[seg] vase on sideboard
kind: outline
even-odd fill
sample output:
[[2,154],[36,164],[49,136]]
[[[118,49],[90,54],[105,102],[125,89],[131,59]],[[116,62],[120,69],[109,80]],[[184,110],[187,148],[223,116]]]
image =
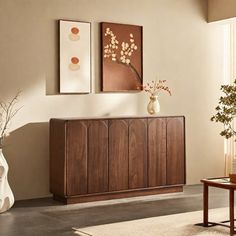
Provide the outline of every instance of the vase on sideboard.
[[2,213],[8,210],[13,206],[14,202],[14,196],[12,191],[8,182],[8,172],[9,168],[6,160],[3,154],[2,149],[0,149],[0,213]]
[[158,100],[158,96],[156,95],[151,95],[150,98],[150,100],[147,107],[147,110],[149,114],[154,115],[158,113],[159,111],[160,113],[160,105]]

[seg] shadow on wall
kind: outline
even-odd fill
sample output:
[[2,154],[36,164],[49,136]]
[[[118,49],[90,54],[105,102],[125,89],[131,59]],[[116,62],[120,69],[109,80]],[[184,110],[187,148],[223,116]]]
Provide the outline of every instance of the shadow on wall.
[[42,197],[49,196],[49,129],[49,125],[48,121],[43,123],[30,123],[12,132],[10,136],[6,140],[6,145],[3,150],[5,158],[8,162],[9,166],[9,182],[15,196],[16,200]]
[[54,30],[53,31],[54,43],[52,46],[52,47],[54,50],[52,55],[54,58],[53,62],[54,64],[55,65],[49,67],[47,71],[48,71],[46,78],[46,95],[59,95],[59,74],[60,68],[59,63],[60,65],[59,42],[59,21],[57,20],[55,21],[53,21]]

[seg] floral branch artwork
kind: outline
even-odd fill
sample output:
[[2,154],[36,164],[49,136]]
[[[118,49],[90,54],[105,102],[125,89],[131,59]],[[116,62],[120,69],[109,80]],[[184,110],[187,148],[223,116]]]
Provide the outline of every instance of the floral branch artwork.
[[166,80],[158,80],[160,81],[155,81],[147,82],[147,84],[143,86],[144,91],[148,93],[152,96],[156,96],[158,95],[160,91],[165,91],[169,93],[169,95],[171,95],[171,91],[169,87],[165,85]]
[[16,95],[13,99],[8,102],[6,102],[0,101],[0,148],[2,148],[5,137],[9,135],[8,132],[8,130],[10,123],[15,116],[22,107],[18,108],[15,108],[17,103],[18,103],[18,99],[20,95],[20,92],[16,94]]
[[[140,26],[125,25],[119,24],[110,23],[106,23],[103,27],[103,63],[105,63],[105,75],[109,74],[110,83],[117,83],[119,88],[115,88],[115,90],[126,90],[125,83],[133,84],[131,90],[140,90],[142,87],[142,27]],[[114,65],[119,65],[122,67],[117,67]],[[111,63],[114,63],[112,67]],[[104,66],[103,69],[104,72]]]
[[129,36],[130,38],[129,42],[122,42],[121,45],[121,49],[119,52],[119,41],[117,40],[117,36],[109,29],[111,28],[106,28],[106,31],[105,36],[109,36],[110,38],[110,43],[105,46],[104,49],[104,58],[111,58],[112,61],[116,62],[125,66],[128,66],[135,74],[138,81],[138,82],[142,83],[142,80],[139,74],[134,66],[131,61],[133,53],[138,49],[137,45],[135,44],[135,40],[133,35],[131,32]]

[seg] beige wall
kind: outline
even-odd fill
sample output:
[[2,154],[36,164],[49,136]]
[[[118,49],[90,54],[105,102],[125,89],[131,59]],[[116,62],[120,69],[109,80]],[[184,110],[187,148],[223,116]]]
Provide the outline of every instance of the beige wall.
[[227,19],[231,18],[236,17],[236,1],[234,0],[208,0],[208,22],[210,22]]
[[[16,93],[19,89],[23,91],[20,103],[24,106],[13,123],[11,129],[11,135],[8,139],[4,152],[10,167],[9,179],[17,199],[43,197],[49,195],[49,169],[48,122],[51,117],[111,116],[138,115],[146,115],[147,96],[143,93],[104,94],[99,92],[99,22],[104,21],[144,25],[144,80],[154,80],[157,74],[161,79],[167,79],[169,84],[173,91],[173,97],[164,94],[160,95],[161,109],[160,115],[186,115],[186,123],[187,184],[198,184],[200,179],[208,176],[218,176],[223,174],[223,140],[218,134],[220,127],[210,122],[209,119],[214,110],[219,94],[219,87],[222,82],[223,74],[223,30],[221,26],[206,24],[207,5],[205,0],[122,0],[118,1],[112,0],[38,0],[0,0],[0,92],[0,97],[7,100]],[[92,61],[93,93],[88,95],[57,95],[56,90],[58,83],[58,19],[72,19],[92,22]]]

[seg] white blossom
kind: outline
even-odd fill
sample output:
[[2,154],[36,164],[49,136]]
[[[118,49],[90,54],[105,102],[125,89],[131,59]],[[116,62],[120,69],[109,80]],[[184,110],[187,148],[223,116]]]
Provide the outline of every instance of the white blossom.
[[[129,35],[130,37],[129,42],[131,43],[125,42],[121,42],[120,45],[118,39],[117,41],[117,36],[114,34],[110,28],[106,28],[104,36],[105,35],[106,37],[110,37],[110,40],[108,44],[104,46],[104,58],[109,58],[113,61],[116,62],[118,61],[127,65],[131,64],[131,59],[135,49],[136,51],[138,48],[136,44],[135,45],[135,40],[133,35],[131,32]],[[118,56],[117,53],[121,54],[120,55],[120,57],[116,57]],[[120,51],[118,51],[119,49],[120,46]]]

